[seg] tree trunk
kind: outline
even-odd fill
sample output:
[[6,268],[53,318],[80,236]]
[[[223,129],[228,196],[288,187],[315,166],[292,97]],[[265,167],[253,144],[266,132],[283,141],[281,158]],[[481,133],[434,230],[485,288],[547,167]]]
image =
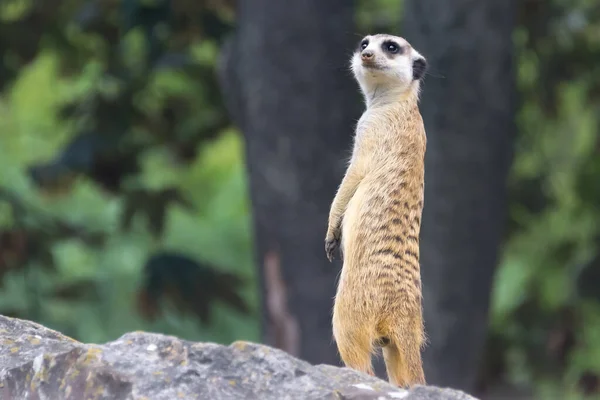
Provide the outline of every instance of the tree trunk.
[[473,391],[487,330],[490,293],[506,216],[506,180],[512,158],[515,110],[515,95],[512,34],[515,22],[515,5],[513,0],[406,0],[403,36],[428,59],[431,74],[424,83],[421,106],[428,138],[424,212],[421,236],[421,244],[425,323],[430,342],[424,353],[425,371],[428,383]]
[[345,161],[350,154],[354,125],[360,111],[360,101],[357,88],[348,72],[349,58],[353,43],[353,0],[312,0],[296,1],[266,0],[247,0],[239,2],[237,32],[223,56],[221,80],[231,113],[245,135],[257,257],[261,272],[264,324],[264,341],[293,353],[312,363],[340,364],[332,337],[331,316],[336,279],[342,263],[330,264],[325,257],[324,244],[329,207],[345,169]]

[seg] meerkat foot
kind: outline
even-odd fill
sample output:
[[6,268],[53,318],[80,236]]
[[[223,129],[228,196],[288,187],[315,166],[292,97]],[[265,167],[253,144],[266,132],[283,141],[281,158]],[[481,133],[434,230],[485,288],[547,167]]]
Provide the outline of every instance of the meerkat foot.
[[325,242],[325,248],[327,257],[330,262],[332,262],[333,261],[335,252],[339,249],[340,243],[340,239],[338,238],[332,237],[328,237]]

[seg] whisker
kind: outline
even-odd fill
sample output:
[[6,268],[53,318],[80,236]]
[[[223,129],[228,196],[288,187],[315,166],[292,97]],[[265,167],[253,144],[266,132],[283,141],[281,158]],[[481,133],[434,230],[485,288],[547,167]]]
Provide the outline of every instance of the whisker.
[[445,79],[446,77],[442,75],[435,74],[431,72],[427,71],[425,71],[425,75],[432,76],[430,77],[436,78]]
[[350,31],[344,31],[344,34],[348,34],[361,38],[365,36],[367,36],[361,33]]

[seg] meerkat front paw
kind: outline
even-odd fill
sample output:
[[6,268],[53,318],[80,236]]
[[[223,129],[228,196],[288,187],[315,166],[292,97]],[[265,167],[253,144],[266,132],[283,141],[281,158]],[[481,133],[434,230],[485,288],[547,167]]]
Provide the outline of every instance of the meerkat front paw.
[[327,257],[330,262],[332,262],[334,258],[334,254],[339,248],[340,244],[340,240],[339,238],[334,236],[335,235],[329,235],[326,237],[325,244],[325,248]]

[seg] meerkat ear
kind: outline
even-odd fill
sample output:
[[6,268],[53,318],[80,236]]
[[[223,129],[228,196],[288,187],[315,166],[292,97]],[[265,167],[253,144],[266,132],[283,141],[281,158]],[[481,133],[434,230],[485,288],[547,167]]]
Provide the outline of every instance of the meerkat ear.
[[427,62],[425,58],[420,57],[413,60],[413,80],[419,80],[424,76],[427,69]]

